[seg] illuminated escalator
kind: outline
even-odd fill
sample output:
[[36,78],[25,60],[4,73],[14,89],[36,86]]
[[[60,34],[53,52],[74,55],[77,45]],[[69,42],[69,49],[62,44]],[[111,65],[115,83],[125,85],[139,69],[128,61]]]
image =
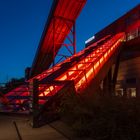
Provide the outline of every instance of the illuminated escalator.
[[[95,85],[93,85],[93,87],[98,85],[97,84],[104,79],[104,76],[102,76],[107,74],[107,70],[103,70],[106,65],[107,65],[107,69],[113,65],[113,61],[109,64],[109,60],[113,59],[113,57],[117,58],[117,53],[119,53],[122,43],[125,39],[125,37],[124,33],[120,33],[114,36],[110,36],[110,35],[98,41],[76,54],[62,62],[47,70],[27,81],[27,84],[19,87],[6,94],[5,97],[7,100],[7,104],[9,110],[16,111],[29,111],[32,106],[32,83],[34,79],[37,79],[39,83],[38,91],[39,97],[39,103],[42,107],[44,105],[57,94],[59,94],[63,91],[69,86],[72,86],[67,82],[73,82],[73,85],[75,90],[78,95],[87,89],[91,83],[98,83]],[[104,74],[101,74],[101,70],[102,72]]]

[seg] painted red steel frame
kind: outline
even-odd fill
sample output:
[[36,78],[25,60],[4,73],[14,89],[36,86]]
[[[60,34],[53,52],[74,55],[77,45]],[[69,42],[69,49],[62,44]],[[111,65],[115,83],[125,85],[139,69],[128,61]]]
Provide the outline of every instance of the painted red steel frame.
[[[105,48],[101,47],[100,48],[97,52],[91,52],[94,54],[91,54],[85,58],[85,59],[80,62],[78,62],[74,67],[76,68],[74,69],[71,68],[69,69],[61,75],[54,80],[60,81],[67,80],[75,80],[75,87],[79,93],[82,89],[78,87],[82,87],[86,88],[86,86],[90,80],[90,79],[91,78],[95,78],[94,77],[105,63],[107,59],[105,59],[106,57],[110,58],[118,47],[119,47],[120,41],[123,40],[123,36],[122,34],[122,39],[121,38],[119,42],[115,42],[118,44],[114,45],[117,47],[112,47],[111,48],[106,46]],[[48,86],[40,85],[40,98],[43,97],[53,95],[59,91],[64,85],[63,84],[61,85],[62,86],[53,84]],[[72,58],[76,56],[80,53],[82,53],[83,52],[79,52],[79,53],[74,55],[73,57],[69,58],[63,62],[59,64],[54,66],[53,68],[43,72],[32,79],[29,80],[29,82],[33,80],[35,78],[39,80],[40,81],[54,72],[58,70],[61,66],[61,64],[62,64],[68,61]],[[19,95],[20,97],[23,96],[29,97],[30,93],[29,88],[26,86],[21,86],[8,93],[5,97],[15,96],[15,97]],[[20,99],[10,100],[11,105],[12,104],[16,104],[14,105],[21,104],[25,101],[25,100],[18,98]],[[140,22],[138,19],[138,22],[129,27],[129,33],[133,28],[133,30],[137,28],[137,26],[140,26]],[[47,26],[44,32],[43,38],[42,37],[41,43],[43,43],[44,40],[43,39],[45,39],[46,32],[50,26],[49,27],[51,19],[47,25]],[[93,43],[91,46],[88,47],[93,47],[93,46],[98,43],[96,41],[94,45]],[[40,46],[41,46],[38,50],[38,53],[40,53],[40,48],[42,47],[41,45],[43,44],[40,44]],[[7,98],[6,97],[4,102],[7,103],[9,103],[9,101],[7,102]],[[56,21],[59,22],[61,24],[65,24],[61,22],[63,21]],[[95,53],[97,57],[95,59],[94,53]],[[110,53],[110,56],[109,55],[107,56],[108,53],[109,53]],[[75,76],[78,76],[78,78],[75,78]],[[105,52],[107,51],[108,52],[107,54]],[[102,63],[100,62],[104,62],[104,64]],[[57,2],[57,1],[58,0],[54,1]],[[55,7],[57,5],[56,3]],[[111,54],[110,52],[111,52],[113,53]],[[101,56],[103,56],[104,53],[104,57]],[[86,69],[86,70],[84,69],[85,67]],[[82,78],[83,80],[83,81],[81,80]],[[53,13],[51,16],[52,17]],[[61,28],[62,30],[62,25]],[[39,59],[41,58],[36,58]],[[82,67],[83,64],[83,69]],[[95,67],[97,66],[98,68]],[[74,77],[75,79],[72,78]],[[112,48],[112,50],[110,49]],[[81,68],[80,66],[81,64]],[[79,83],[80,81],[80,85]],[[103,59],[104,58],[104,61]],[[91,75],[93,76],[90,76]],[[86,82],[83,82],[84,81]]]
[[[53,61],[58,51],[61,47],[68,34],[70,33],[72,27],[75,23],[76,18],[77,18],[85,4],[87,0],[54,0],[54,1],[49,17],[47,21],[48,21],[45,27],[40,43],[31,69],[31,77],[40,73],[49,68],[49,67]],[[73,44],[75,48],[75,26],[74,28],[74,33],[73,31],[74,37]],[[74,51],[75,53],[75,49],[74,47]]]
[[[94,78],[98,72],[106,62],[113,54],[119,46],[124,39],[125,34],[121,33],[109,39],[102,45],[97,45],[98,43],[93,44],[93,45],[88,48],[86,48],[80,52],[76,54],[50,69],[45,71],[37,76],[36,76],[28,81],[30,83],[32,83],[33,79],[37,79],[41,82],[44,78],[48,77],[48,76],[56,71],[61,68],[62,64],[65,64],[66,62],[70,62],[73,58],[78,57],[83,54],[90,50],[90,52],[87,56],[83,58],[78,62],[74,62],[73,61],[74,65],[68,69],[56,78],[55,77],[54,81],[60,81],[60,82],[64,81],[73,80],[75,85],[75,88],[77,92],[78,93],[82,92],[88,85],[93,78],[94,80]],[[23,86],[23,85],[8,93],[5,97],[9,98],[10,96],[14,96],[29,97],[28,99],[26,98],[17,99],[9,100],[9,104],[15,104],[15,107],[17,107],[22,104],[29,100],[31,95],[31,89],[27,86]],[[43,100],[47,97],[53,96],[54,95],[66,85],[64,84],[58,84],[60,85],[55,84],[51,84],[47,85],[40,85],[39,88],[39,92],[40,104],[42,104],[47,100]],[[96,48],[94,47],[99,46]]]
[[[87,86],[90,81],[95,77],[98,72],[109,58],[111,57],[116,50],[121,44],[121,42],[125,39],[125,35],[123,33],[119,33],[121,34],[118,34],[108,41],[102,45],[98,47],[95,51],[92,51],[89,55],[69,69],[61,75],[54,80],[61,81],[73,80],[75,84],[76,91],[78,92],[82,92]],[[46,90],[40,94],[40,96],[46,96],[50,95],[50,90],[52,94],[53,91],[55,95],[55,90],[53,90],[57,88],[53,86],[53,85],[49,87]]]

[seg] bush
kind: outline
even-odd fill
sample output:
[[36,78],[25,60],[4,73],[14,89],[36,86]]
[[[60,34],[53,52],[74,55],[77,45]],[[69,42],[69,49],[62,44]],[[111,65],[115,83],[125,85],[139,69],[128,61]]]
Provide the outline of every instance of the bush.
[[63,99],[61,106],[61,114],[65,122],[70,125],[77,136],[82,137],[90,137],[99,140],[99,139],[106,140],[119,140],[117,139],[123,140],[127,139],[128,140],[140,139],[140,108],[140,104],[139,99],[133,98],[129,99],[125,99],[120,97],[105,97],[97,95],[98,94],[92,96],[80,95],[70,94],[72,95],[66,95]]

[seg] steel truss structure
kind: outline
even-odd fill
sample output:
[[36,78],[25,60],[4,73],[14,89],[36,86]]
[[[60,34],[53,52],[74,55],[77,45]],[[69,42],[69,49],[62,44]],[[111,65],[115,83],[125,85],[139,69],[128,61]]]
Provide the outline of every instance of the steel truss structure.
[[[82,9],[86,3],[87,0],[53,0],[52,8],[48,17],[48,19],[45,26],[44,31],[41,38],[36,55],[32,65],[30,73],[30,77],[33,77],[37,75],[50,67],[52,63],[55,64],[54,58],[55,58],[59,50],[62,46],[65,46],[71,55],[75,53],[76,51],[76,40],[75,33],[76,35],[75,28],[75,23],[76,19],[80,13]],[[61,56],[66,57],[66,54],[58,54]],[[64,42],[66,39],[67,37],[67,43],[65,42],[64,44]]]
[[[76,52],[76,32],[75,23],[77,23],[73,20],[72,20],[65,18],[57,16],[54,16],[53,19],[53,66],[54,66],[58,63],[67,58],[75,54]],[[62,31],[57,31],[57,25],[54,23],[58,22],[56,21],[59,20],[64,24],[65,24],[68,29],[71,32],[66,36],[66,40],[65,38],[66,42],[65,40],[64,43],[60,43],[55,40],[56,33],[57,34],[61,34],[62,36],[62,33],[65,37],[65,33],[60,32]],[[63,53],[64,52],[59,53],[56,46],[59,46],[57,45],[61,45],[61,48],[64,47],[67,49],[67,52]],[[58,55],[59,59],[57,60],[55,59]],[[61,28],[60,30],[62,30]]]
[[[57,119],[54,117],[57,117],[56,112],[57,112],[61,102],[61,98],[66,94],[83,94],[86,90],[90,89],[94,93],[100,85],[103,80],[103,91],[106,93],[113,93],[115,88],[120,58],[120,53],[127,36],[125,32],[119,32],[114,35],[110,34],[106,35],[97,41],[96,41],[80,52],[76,53],[76,41],[75,20],[86,2],[86,0],[55,0],[53,6],[53,11],[50,18],[43,35],[31,72],[31,78],[22,85],[14,89],[3,96],[0,97],[1,101],[1,112],[20,113],[33,114],[33,127],[38,127],[50,120]],[[68,57],[64,54],[58,54],[62,57],[58,62],[64,57],[67,59],[59,63],[55,63],[55,58],[59,50],[62,46],[66,47],[69,52],[72,56]],[[112,68],[115,63],[115,69],[112,77]],[[48,68],[53,61],[53,67]],[[66,6],[69,1],[70,6],[66,7]],[[65,44],[64,41],[67,37],[67,41]],[[73,12],[71,12],[71,7],[73,7]],[[140,25],[138,23],[138,28]]]
[[[94,84],[95,89],[92,88],[92,91],[95,91],[99,84],[106,75],[108,73],[109,69],[114,63],[120,51],[122,45],[122,41],[125,40],[125,35],[123,32],[112,37],[110,35],[105,37],[99,41],[93,44],[89,47],[83,50],[51,68],[36,76],[29,80],[26,85],[22,85],[19,87],[6,94],[5,97],[10,100],[6,103],[10,104],[6,106],[10,107],[13,111],[18,112],[32,112],[34,117],[33,122],[33,127],[38,127],[42,124],[39,122],[44,122],[44,112],[50,112],[50,110],[55,112],[58,106],[59,108],[60,98],[64,94],[71,93],[78,93],[80,94],[86,90],[92,84],[90,83]],[[106,68],[103,67],[108,65],[108,67]],[[9,108],[7,111],[11,111]]]

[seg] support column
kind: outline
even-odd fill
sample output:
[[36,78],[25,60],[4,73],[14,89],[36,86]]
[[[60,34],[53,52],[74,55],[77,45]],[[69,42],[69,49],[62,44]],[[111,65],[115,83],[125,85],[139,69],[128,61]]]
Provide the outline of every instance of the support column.
[[76,51],[76,22],[74,22],[73,27],[73,52],[75,55]]
[[53,19],[53,66],[55,66],[55,50],[56,52],[55,43],[55,16]]
[[117,59],[116,62],[113,75],[112,82],[112,90],[111,91],[113,96],[115,96],[115,87],[117,82],[117,78],[119,69],[120,61],[120,54],[119,54]]
[[106,76],[103,81],[103,96],[106,96],[108,93],[108,77]]
[[112,96],[112,67],[111,67],[108,73],[108,79],[109,84],[108,87],[109,85],[108,89],[109,87],[108,92],[109,96]]
[[103,94],[106,96],[112,96],[111,89],[112,84],[111,86],[112,78],[112,68],[111,68],[108,73],[106,77],[104,78],[103,83]]
[[32,89],[33,93],[32,94],[33,98],[33,102],[32,106],[33,110],[33,123],[32,121],[33,125],[33,128],[35,128],[39,127],[38,122],[38,117],[37,113],[38,115],[39,103],[39,83],[37,79],[34,79],[33,82],[33,91]]

